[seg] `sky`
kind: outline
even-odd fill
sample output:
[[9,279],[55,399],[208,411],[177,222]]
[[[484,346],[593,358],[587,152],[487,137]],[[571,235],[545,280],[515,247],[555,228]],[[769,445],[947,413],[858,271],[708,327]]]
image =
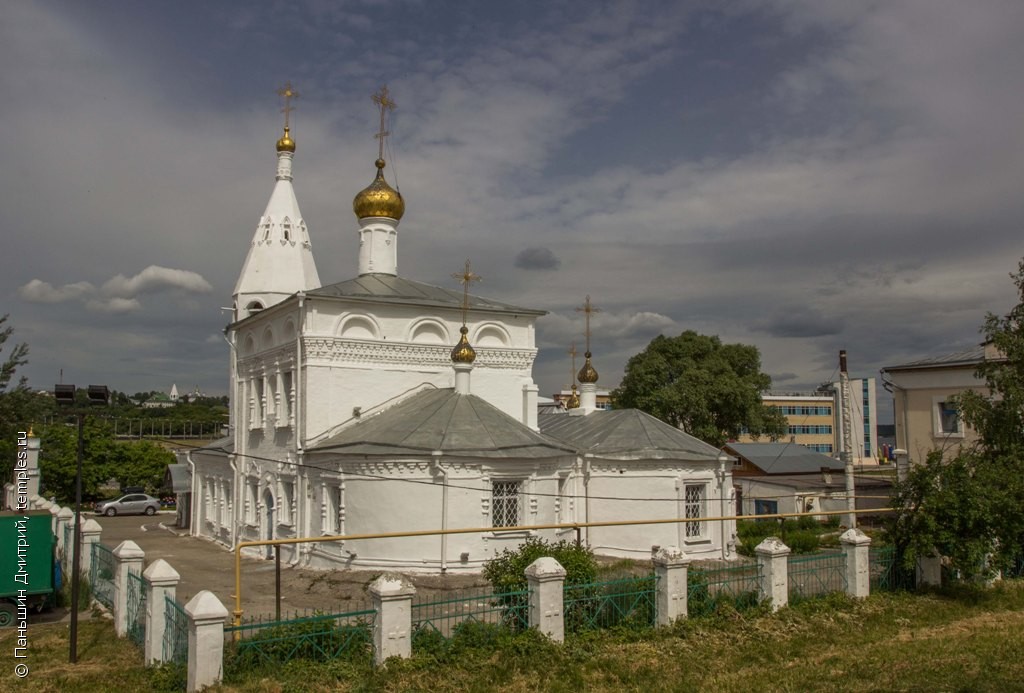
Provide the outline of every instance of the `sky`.
[[4,103],[0,110],[0,202],[5,224],[0,259],[0,311],[31,352],[22,373],[39,390],[58,382],[99,383],[121,391],[227,391],[228,351],[222,335],[235,282],[273,185],[282,116],[276,90],[289,79],[300,93],[293,116],[296,192],[324,284],[356,275],[358,250],[351,198],[373,179],[378,115],[369,96],[386,83],[395,102],[387,173],[407,201],[398,244],[400,275],[450,288],[466,257],[483,279],[475,293],[548,311],[538,322],[535,378],[543,395],[569,386],[569,343],[583,348],[581,305],[588,294],[597,307],[591,344],[600,387],[616,387],[628,360],[656,336],[691,330],[757,346],[775,391],[804,391],[836,377],[839,348],[848,350],[851,377],[876,377],[880,368],[975,346],[986,312],[1004,312],[1016,302],[1010,274],[1024,254],[1024,4],[1016,0],[780,0],[721,2],[459,2],[384,0],[237,2],[14,1],[6,6],[0,34]]

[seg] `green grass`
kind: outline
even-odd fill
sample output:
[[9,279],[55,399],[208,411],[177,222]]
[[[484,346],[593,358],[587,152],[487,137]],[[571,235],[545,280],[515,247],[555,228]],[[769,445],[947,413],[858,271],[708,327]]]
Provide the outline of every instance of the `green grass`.
[[[295,660],[281,667],[238,672],[219,691],[459,691],[711,691],[1019,691],[1024,677],[1024,581],[1010,581],[989,590],[967,587],[939,594],[878,594],[858,603],[841,595],[809,601],[773,614],[762,607],[741,614],[727,609],[710,618],[690,619],[664,629],[589,632],[569,637],[564,645],[556,646],[534,632],[477,639],[469,646],[445,650],[431,649],[376,670],[362,661],[338,660],[323,664]],[[0,676],[0,689],[49,691],[172,690],[173,672],[145,670],[138,648],[115,639],[109,621],[84,621],[80,634],[80,664],[67,666],[67,625],[30,627],[32,673],[28,682],[18,682],[8,670]],[[11,652],[13,632],[0,634],[0,650]]]

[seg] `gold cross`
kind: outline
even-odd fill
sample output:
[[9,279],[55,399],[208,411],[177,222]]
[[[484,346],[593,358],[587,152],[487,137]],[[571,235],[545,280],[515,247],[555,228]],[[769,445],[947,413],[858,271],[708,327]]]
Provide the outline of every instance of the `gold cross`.
[[386,113],[393,110],[398,105],[390,98],[387,86],[383,85],[379,92],[372,95],[372,100],[379,107],[380,113],[380,129],[374,138],[379,140],[379,159],[383,159],[384,138],[391,134],[386,129]]
[[289,113],[295,109],[291,104],[292,99],[297,99],[300,95],[297,91],[296,92],[289,81],[275,92],[284,99],[284,106],[281,111],[285,116],[285,129],[289,129]]
[[463,272],[458,272],[451,274],[452,278],[457,279],[463,286],[464,292],[462,306],[462,325],[466,326],[466,317],[469,306],[469,286],[472,281],[481,281],[482,277],[476,274],[471,271],[471,263],[467,258]]
[[576,312],[583,312],[585,315],[585,324],[586,352],[590,353],[590,336],[591,338],[590,321],[591,315],[595,313],[601,312],[601,310],[592,305],[590,296],[587,294],[585,301],[584,306],[575,308]]
[[571,356],[571,385],[575,385],[576,379],[576,357],[578,353],[575,346],[575,342],[572,342],[570,348],[567,353]]

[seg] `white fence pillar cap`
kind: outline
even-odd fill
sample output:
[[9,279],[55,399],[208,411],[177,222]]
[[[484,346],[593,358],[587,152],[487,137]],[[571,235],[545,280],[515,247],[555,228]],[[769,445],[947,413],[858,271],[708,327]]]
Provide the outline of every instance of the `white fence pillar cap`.
[[562,565],[553,557],[541,557],[536,560],[527,567],[524,572],[527,577],[531,577],[541,581],[563,578],[566,576],[566,571]]
[[102,531],[102,527],[95,519],[89,518],[83,523],[82,528],[82,534],[97,534]]
[[196,594],[184,607],[186,613],[194,622],[202,622],[224,620],[229,616],[229,612],[212,591],[204,590]]
[[656,564],[664,566],[676,566],[689,564],[690,560],[680,547],[670,546],[661,547],[653,554],[652,561]]
[[371,594],[383,598],[396,598],[414,595],[416,590],[412,583],[403,575],[396,573],[385,573],[381,575],[369,585],[368,589]]
[[61,507],[57,514],[58,518],[68,519],[73,518],[74,512],[70,508],[66,507]]
[[132,540],[124,540],[113,550],[113,554],[116,558],[123,559],[144,559],[145,555],[144,551]]
[[772,556],[787,555],[791,553],[791,549],[787,546],[777,537],[766,537],[755,549],[755,553],[768,556]]
[[177,583],[180,579],[180,575],[168,562],[161,558],[159,558],[154,561],[144,570],[143,575],[150,583],[154,584]]
[[845,544],[862,545],[869,545],[872,539],[857,528],[852,528],[845,531],[840,537],[840,541]]

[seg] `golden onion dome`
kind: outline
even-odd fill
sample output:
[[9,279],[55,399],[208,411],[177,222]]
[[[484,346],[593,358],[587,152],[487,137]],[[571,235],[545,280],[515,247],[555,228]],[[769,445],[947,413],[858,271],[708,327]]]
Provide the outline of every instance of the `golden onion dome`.
[[577,377],[580,383],[596,383],[599,377],[597,372],[593,367],[591,363],[591,352],[585,352],[585,363],[578,373]]
[[290,135],[290,129],[286,126],[284,129],[284,134],[277,142],[276,148],[278,152],[286,151],[294,153],[296,148],[295,142]]
[[451,355],[451,359],[453,363],[461,363],[470,364],[474,362],[476,355],[475,351],[469,342],[467,337],[468,329],[466,326],[460,327],[461,337],[459,341],[452,350]]
[[572,386],[572,390],[571,395],[568,399],[566,405],[567,409],[575,409],[580,407],[580,400],[575,382]]
[[374,181],[366,188],[357,194],[353,201],[353,210],[359,220],[371,217],[383,217],[400,220],[404,214],[405,206],[401,193],[392,188],[386,181],[383,174],[385,163],[384,159],[377,159],[375,164],[378,170]]

